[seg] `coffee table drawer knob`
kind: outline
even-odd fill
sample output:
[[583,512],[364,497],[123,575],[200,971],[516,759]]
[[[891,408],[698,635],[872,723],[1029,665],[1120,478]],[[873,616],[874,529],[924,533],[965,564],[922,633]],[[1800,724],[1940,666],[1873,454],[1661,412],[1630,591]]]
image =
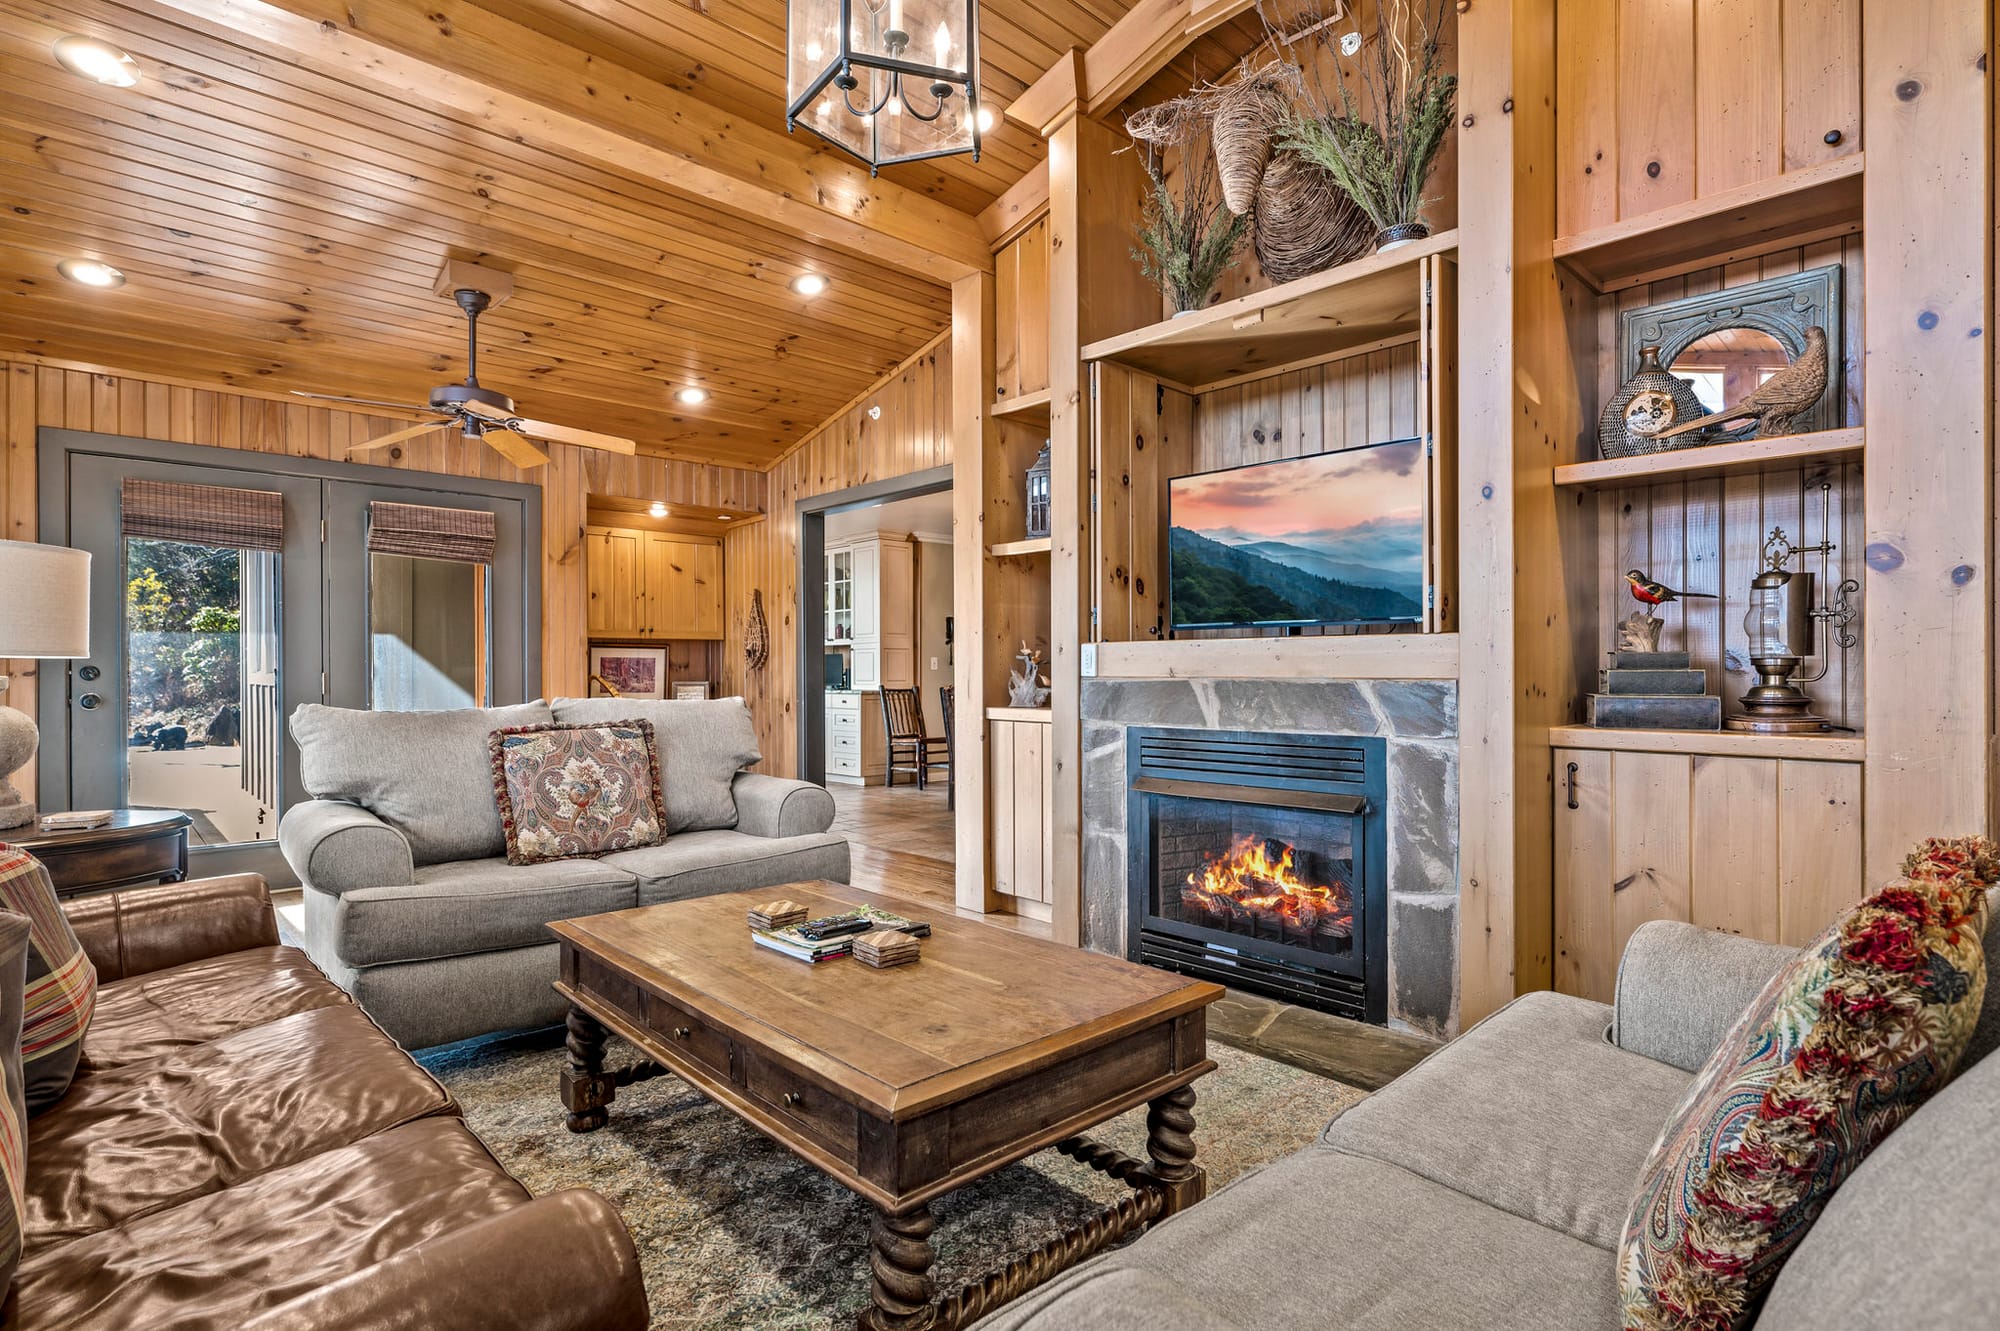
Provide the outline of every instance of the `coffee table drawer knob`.
[[691,1036],[691,1028],[687,1026],[680,1026],[675,1028],[674,1033],[675,1038],[681,1040],[688,1040]]
[[788,1091],[783,1094],[782,1099],[784,1104],[788,1106],[797,1106],[802,1103],[802,1095],[795,1091]]

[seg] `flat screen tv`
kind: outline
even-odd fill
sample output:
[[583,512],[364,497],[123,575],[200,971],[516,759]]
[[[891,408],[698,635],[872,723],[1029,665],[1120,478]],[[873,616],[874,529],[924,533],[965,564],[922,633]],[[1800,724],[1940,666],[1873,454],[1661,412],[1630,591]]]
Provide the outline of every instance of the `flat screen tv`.
[[1175,630],[1422,622],[1424,587],[1424,513],[1429,482],[1420,438],[1343,451],[1274,461],[1173,479],[1169,486],[1170,622]]

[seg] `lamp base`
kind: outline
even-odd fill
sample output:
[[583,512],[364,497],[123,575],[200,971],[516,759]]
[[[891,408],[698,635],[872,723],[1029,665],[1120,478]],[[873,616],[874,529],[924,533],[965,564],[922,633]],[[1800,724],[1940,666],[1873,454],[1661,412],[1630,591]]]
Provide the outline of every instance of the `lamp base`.
[[38,747],[39,731],[31,717],[16,708],[0,705],[0,831],[35,824],[36,809],[33,803],[25,799],[13,785],[10,777],[33,758]]

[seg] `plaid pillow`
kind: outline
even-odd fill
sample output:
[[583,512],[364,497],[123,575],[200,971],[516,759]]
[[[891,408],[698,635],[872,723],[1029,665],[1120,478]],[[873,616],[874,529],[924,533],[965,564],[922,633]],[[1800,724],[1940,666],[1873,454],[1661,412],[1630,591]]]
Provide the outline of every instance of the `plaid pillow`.
[[81,1055],[83,1038],[94,1010],[97,975],[62,909],[45,868],[33,856],[15,846],[0,844],[0,908],[27,917],[30,928],[20,1047],[26,1108],[31,1116],[55,1104],[67,1092]]
[[499,806],[510,865],[595,855],[661,843],[664,838],[664,811],[657,758],[650,723],[639,720],[588,725],[539,725],[495,730],[489,737],[496,800]]
[[0,1166],[0,1176],[6,1187],[0,1198],[0,1291],[7,1289],[22,1253],[25,1176],[25,1111],[20,1049],[20,1039],[30,923],[24,916],[0,911],[0,1083]]

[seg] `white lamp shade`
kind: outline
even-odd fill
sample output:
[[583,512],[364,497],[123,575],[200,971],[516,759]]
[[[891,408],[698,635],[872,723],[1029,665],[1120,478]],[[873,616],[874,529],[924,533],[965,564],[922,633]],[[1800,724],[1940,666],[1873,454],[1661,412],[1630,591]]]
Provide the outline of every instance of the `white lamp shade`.
[[90,553],[83,550],[18,541],[0,541],[0,658],[75,658],[89,655],[88,600]]

